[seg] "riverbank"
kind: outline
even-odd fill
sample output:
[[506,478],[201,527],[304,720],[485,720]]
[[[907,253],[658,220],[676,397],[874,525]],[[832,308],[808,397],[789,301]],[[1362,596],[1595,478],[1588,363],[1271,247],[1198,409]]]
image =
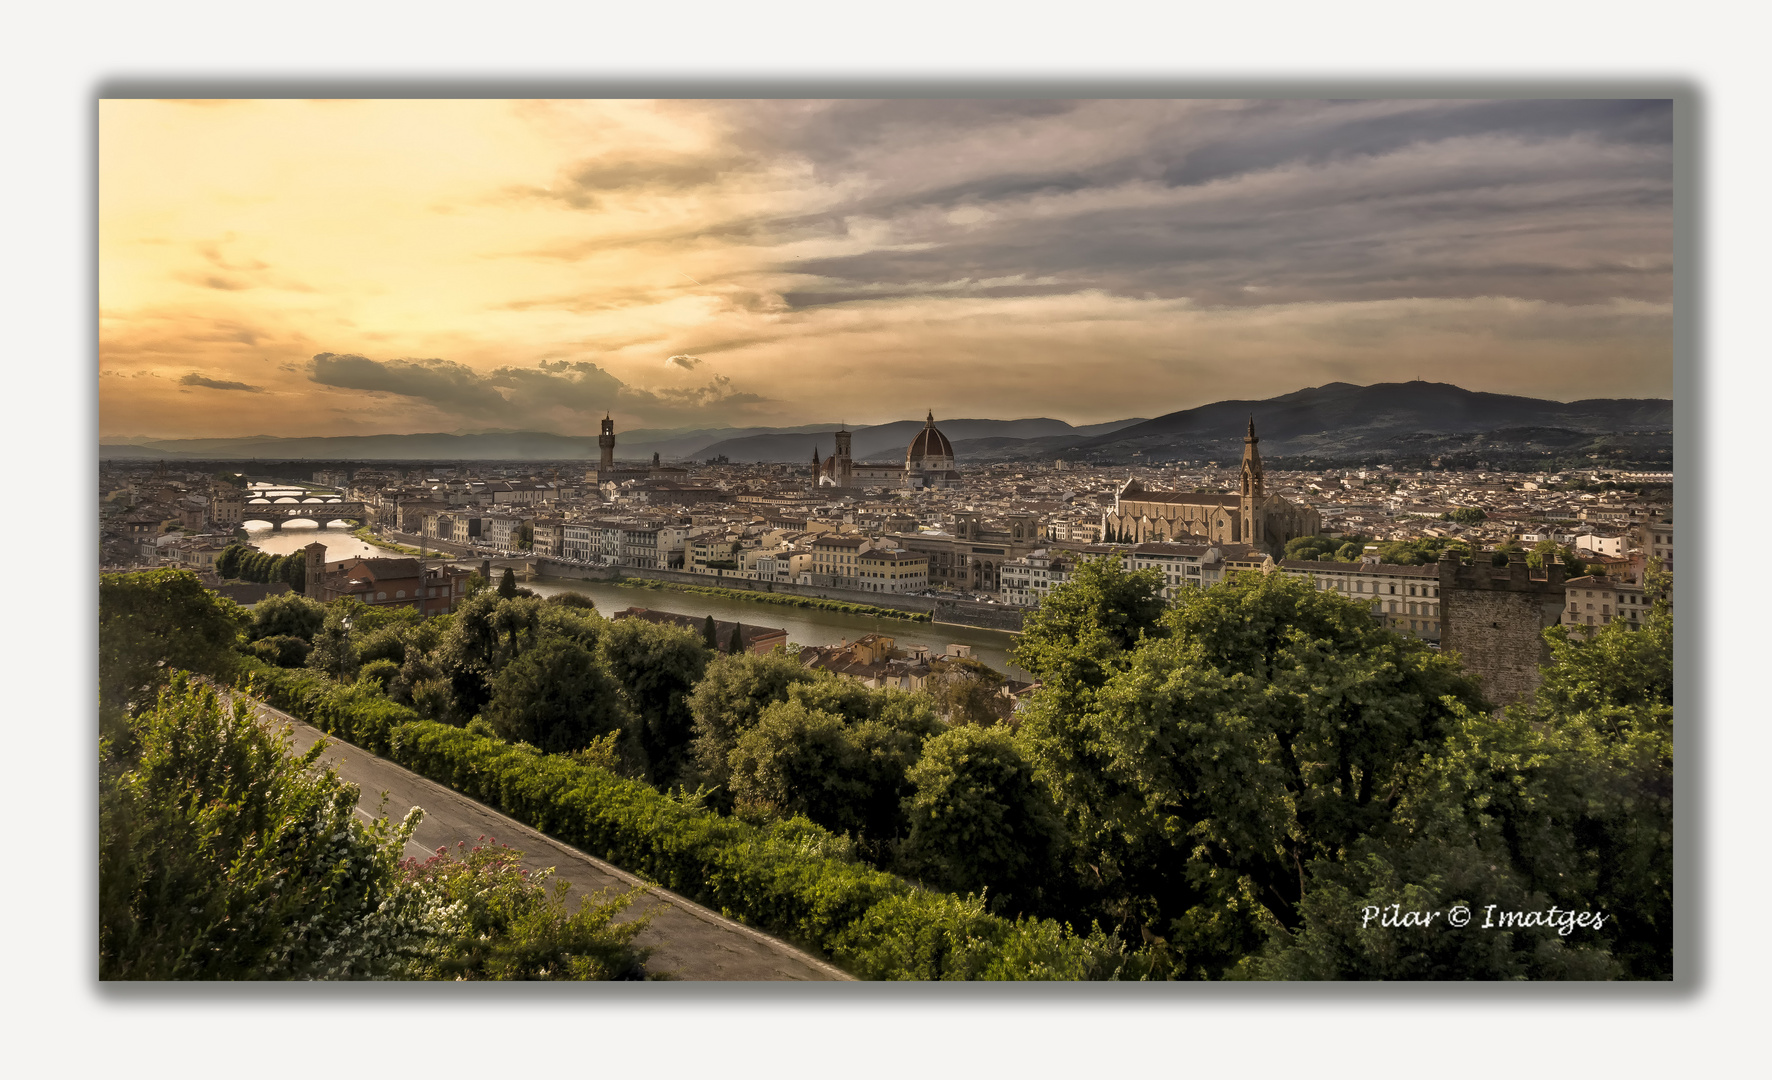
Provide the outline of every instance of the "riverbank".
[[649,579],[624,577],[612,578],[609,583],[620,587],[661,591],[666,590],[798,608],[824,610],[871,617],[926,623],[933,620],[930,613],[903,610],[873,605],[751,590],[738,590]]
[[373,534],[369,526],[361,526],[355,529],[351,530],[351,534],[366,544],[394,551],[403,555],[416,556],[423,554],[434,554],[431,552],[425,552],[418,548],[411,547],[392,541],[384,539]]

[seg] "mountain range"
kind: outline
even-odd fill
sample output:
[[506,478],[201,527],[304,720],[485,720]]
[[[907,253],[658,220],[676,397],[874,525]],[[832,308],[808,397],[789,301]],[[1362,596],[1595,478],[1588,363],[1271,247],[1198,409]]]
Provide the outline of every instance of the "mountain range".
[[[1109,462],[1236,458],[1248,423],[1253,416],[1265,455],[1334,459],[1459,451],[1482,445],[1524,452],[1550,452],[1588,446],[1598,440],[1649,452],[1671,447],[1672,402],[1666,399],[1593,399],[1565,402],[1471,391],[1449,384],[1418,381],[1361,386],[1338,382],[1259,400],[1228,400],[1157,416],[1076,427],[1053,418],[937,420],[962,463],[1062,458]],[[102,459],[523,460],[597,460],[597,437],[528,432],[165,440],[133,440],[100,446]],[[618,459],[704,460],[722,455],[732,462],[808,462],[815,447],[822,456],[833,451],[835,423],[768,428],[653,429],[618,432]],[[854,459],[898,460],[924,421],[906,420],[851,429]]]

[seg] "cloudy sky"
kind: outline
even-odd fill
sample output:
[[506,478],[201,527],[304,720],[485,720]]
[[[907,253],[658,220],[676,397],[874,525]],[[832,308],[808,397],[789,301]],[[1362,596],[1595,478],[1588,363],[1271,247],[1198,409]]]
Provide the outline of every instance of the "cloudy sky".
[[1266,397],[1332,381],[1432,380],[1556,399],[1671,395],[1672,107],[1666,101],[896,101],[104,101],[99,108],[99,317],[101,438],[535,430],[587,435],[608,409],[622,429],[879,422],[918,417],[1056,417],[1076,424],[1154,415],[1230,397]]

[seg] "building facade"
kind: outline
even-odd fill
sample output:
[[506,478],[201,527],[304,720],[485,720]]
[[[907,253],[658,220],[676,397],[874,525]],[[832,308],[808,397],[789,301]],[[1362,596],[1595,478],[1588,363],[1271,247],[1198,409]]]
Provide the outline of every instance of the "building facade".
[[1108,541],[1138,543],[1148,541],[1202,541],[1215,544],[1246,544],[1277,553],[1293,538],[1318,534],[1323,526],[1320,513],[1311,507],[1297,505],[1279,495],[1267,493],[1253,418],[1249,419],[1238,492],[1167,492],[1146,489],[1136,478],[1130,479],[1117,491],[1113,509],[1103,514],[1102,529]]

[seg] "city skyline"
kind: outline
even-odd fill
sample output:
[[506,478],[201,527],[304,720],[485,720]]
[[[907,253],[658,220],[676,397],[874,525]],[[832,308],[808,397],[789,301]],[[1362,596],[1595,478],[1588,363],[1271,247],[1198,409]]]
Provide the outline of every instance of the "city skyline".
[[1668,101],[357,101],[108,102],[99,107],[100,437],[190,438],[528,430],[590,435],[607,409],[624,429],[798,425],[840,416],[854,426],[936,414],[1099,423],[1336,382],[1443,381],[1477,390],[1554,399],[1672,396],[1672,109]]

